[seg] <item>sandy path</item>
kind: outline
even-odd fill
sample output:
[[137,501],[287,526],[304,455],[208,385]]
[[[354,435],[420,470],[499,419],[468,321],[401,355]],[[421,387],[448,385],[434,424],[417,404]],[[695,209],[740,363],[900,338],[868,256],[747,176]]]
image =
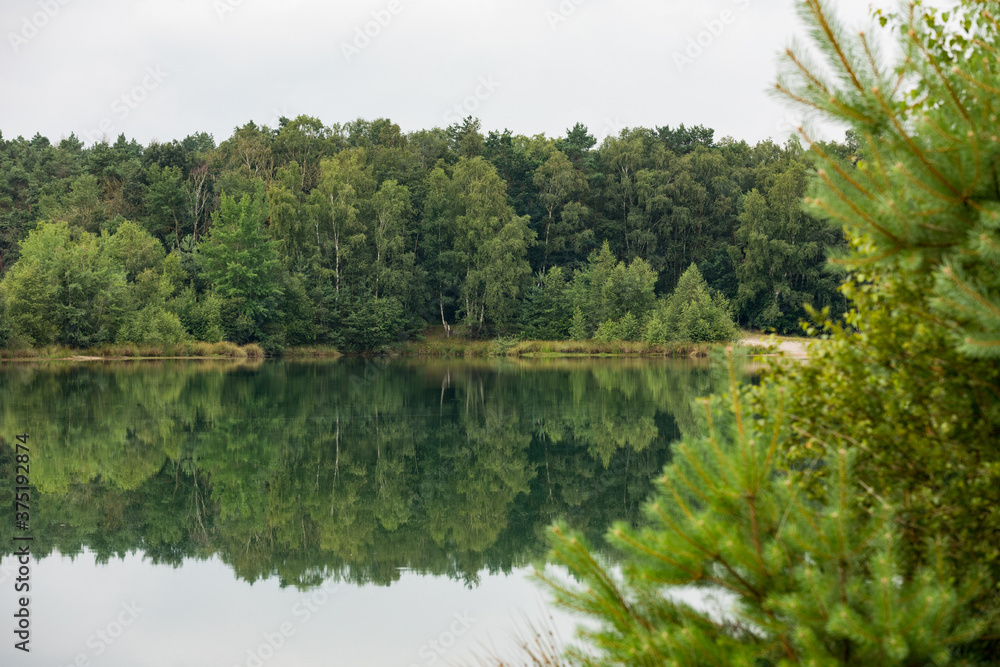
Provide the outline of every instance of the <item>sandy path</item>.
[[808,356],[807,347],[807,343],[800,340],[787,340],[779,336],[773,337],[758,335],[747,335],[742,340],[743,344],[767,346],[776,345],[778,350],[789,357],[803,358]]

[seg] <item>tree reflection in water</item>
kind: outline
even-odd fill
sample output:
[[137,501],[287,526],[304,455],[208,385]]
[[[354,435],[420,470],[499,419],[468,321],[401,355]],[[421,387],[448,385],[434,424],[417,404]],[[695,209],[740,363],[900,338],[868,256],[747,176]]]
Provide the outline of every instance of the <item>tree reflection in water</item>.
[[[247,582],[278,575],[283,585],[313,586],[330,579],[389,585],[405,570],[453,577],[474,586],[480,572],[506,572],[543,555],[542,529],[561,516],[597,539],[614,519],[635,519],[652,479],[669,459],[671,442],[682,432],[698,427],[691,402],[725,382],[704,363],[644,360],[561,360],[528,362],[400,361],[381,363],[350,359],[336,362],[269,362],[253,364],[194,362],[7,365],[0,369],[0,470],[12,469],[13,433],[31,433],[34,553],[41,558],[55,550],[72,556],[87,548],[104,561],[138,550],[153,562],[180,565],[185,558],[219,557]],[[11,502],[9,485],[2,486],[0,502]]]

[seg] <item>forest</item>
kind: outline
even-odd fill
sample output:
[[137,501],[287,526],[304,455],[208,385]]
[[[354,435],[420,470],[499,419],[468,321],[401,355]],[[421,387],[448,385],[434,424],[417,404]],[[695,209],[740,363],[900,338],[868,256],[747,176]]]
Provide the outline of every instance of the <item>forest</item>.
[[[0,141],[0,347],[27,348],[56,344],[82,349],[113,343],[174,343],[184,340],[261,344],[270,354],[302,345],[324,345],[347,351],[370,351],[420,335],[430,324],[472,338],[671,340],[723,340],[735,337],[733,322],[745,328],[797,333],[807,305],[843,312],[847,304],[826,261],[829,252],[846,248],[844,232],[804,212],[801,203],[817,159],[794,138],[782,146],[769,140],[752,146],[701,126],[630,128],[599,143],[580,123],[558,138],[488,131],[473,117],[447,127],[406,133],[388,119],[329,125],[304,115],[272,128],[247,123],[218,145],[208,133],[144,146],[123,136],[86,147],[73,134],[55,144],[43,136]],[[849,133],[843,143],[824,144],[828,153],[851,166],[858,140]],[[700,304],[693,315],[668,299],[689,270],[686,292]],[[708,308],[714,325],[686,326]]]
[[[536,562],[535,580],[559,609],[583,619],[571,644],[541,630],[517,643],[525,655],[484,663],[591,666],[1000,665],[1000,169],[1000,0],[959,0],[948,7],[911,0],[890,11],[873,9],[865,29],[845,25],[827,0],[796,0],[809,41],[786,49],[772,91],[805,117],[800,139],[751,145],[701,126],[629,128],[600,142],[580,123],[558,138],[484,130],[476,119],[408,133],[387,119],[324,126],[317,118],[282,119],[276,129],[248,123],[220,143],[206,133],[144,147],[124,137],[86,147],[76,137],[0,140],[0,348],[182,342],[257,345],[273,354],[311,344],[364,353],[433,333],[502,348],[512,339],[665,341],[734,339],[737,327],[809,334],[806,359],[753,360],[749,382],[734,348],[712,352],[729,367],[666,359],[419,360],[350,355],[335,361],[195,361],[4,363],[0,420],[9,435],[31,414],[31,442],[44,443],[31,477],[39,497],[37,554],[94,552],[100,562],[140,549],[157,564],[218,557],[248,582],[278,576],[283,584],[309,588],[328,578],[391,584],[401,566],[474,584],[477,576]],[[810,136],[811,121],[849,129],[840,143]],[[0,466],[13,462],[11,436],[0,433]],[[683,590],[715,596],[717,607],[694,604]]]

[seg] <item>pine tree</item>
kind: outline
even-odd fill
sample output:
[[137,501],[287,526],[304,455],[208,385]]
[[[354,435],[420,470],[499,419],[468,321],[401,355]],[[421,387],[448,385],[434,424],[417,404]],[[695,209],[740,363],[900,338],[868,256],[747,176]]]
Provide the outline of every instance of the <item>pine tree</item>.
[[590,332],[586,318],[581,308],[578,305],[574,310],[573,317],[571,321],[569,334],[571,339],[577,341],[587,340],[590,336]]
[[682,276],[673,294],[662,303],[646,325],[643,338],[646,342],[654,344],[672,341],[687,342],[706,342],[731,341],[737,338],[738,331],[727,311],[726,305],[720,297],[714,296],[696,265],[692,265]]
[[[550,529],[551,560],[566,566],[578,581],[575,585],[547,571],[538,574],[561,606],[598,622],[579,631],[590,649],[572,649],[568,657],[578,665],[889,665],[946,664],[952,647],[981,632],[987,621],[963,604],[981,585],[977,578],[959,588],[950,584],[949,572],[926,568],[904,573],[898,551],[899,531],[888,505],[869,515],[859,502],[850,452],[841,441],[822,444],[832,470],[826,492],[818,505],[804,495],[795,480],[776,465],[790,433],[778,391],[771,395],[770,418],[758,421],[745,393],[738,388],[730,360],[731,397],[704,402],[707,420],[706,435],[681,442],[645,510],[647,521],[640,529],[618,523],[606,538],[627,556],[620,575],[600,561],[582,536],[559,524]],[[690,586],[723,601],[716,611],[698,610],[663,588]]]
[[569,334],[572,323],[567,306],[566,289],[567,285],[565,275],[561,267],[551,267],[528,292],[522,310],[522,333],[525,338],[537,340],[564,340]]
[[[851,250],[835,260],[852,271],[841,290],[854,304],[842,322],[818,312],[813,332],[829,336],[807,365],[772,370],[764,385],[786,387],[798,431],[785,454],[791,467],[816,455],[810,450],[812,439],[842,432],[854,438],[860,479],[894,502],[906,533],[905,552],[910,563],[929,562],[936,557],[924,548],[928,541],[947,540],[947,558],[958,567],[988,566],[992,578],[1000,581],[1000,545],[983,537],[1000,531],[1000,517],[990,509],[1000,504],[1000,369],[995,358],[1000,346],[1000,266],[994,249],[1000,241],[1000,200],[993,168],[1000,156],[1000,139],[996,138],[996,97],[1000,88],[998,53],[1000,2],[967,2],[945,13],[915,3],[900,15],[879,16],[884,25],[898,31],[902,59],[896,68],[884,67],[868,36],[849,37],[819,2],[802,4],[821,51],[836,77],[825,80],[800,53],[789,52],[780,91],[831,120],[850,120],[857,140],[853,166],[814,143],[820,166],[809,202],[813,210],[846,228]],[[995,664],[1000,653],[985,642],[973,648]],[[969,601],[986,612],[998,606],[993,596]]]
[[820,0],[807,0],[799,5],[825,61],[835,74],[833,85],[804,55],[790,50],[776,90],[826,119],[850,124],[861,141],[858,168],[849,170],[815,143],[822,164],[810,203],[811,211],[845,226],[855,237],[854,251],[839,262],[861,272],[874,269],[916,278],[933,276],[932,308],[927,316],[947,322],[964,354],[1000,358],[1000,202],[994,166],[1000,158],[995,97],[1000,89],[1000,63],[998,46],[1000,3],[966,1],[953,18],[912,2],[903,16],[881,17],[882,23],[898,24],[904,58],[895,68],[882,64],[877,42],[864,33],[849,37]]

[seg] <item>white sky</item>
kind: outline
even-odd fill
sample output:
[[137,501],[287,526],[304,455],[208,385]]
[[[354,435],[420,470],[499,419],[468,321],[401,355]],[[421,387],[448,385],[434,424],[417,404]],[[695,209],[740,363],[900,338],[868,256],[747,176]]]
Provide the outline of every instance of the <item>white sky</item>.
[[[317,115],[326,125],[361,118],[389,117],[407,131],[445,125],[468,113],[482,118],[484,130],[509,128],[516,133],[560,136],[576,122],[584,122],[599,139],[629,126],[700,124],[715,128],[717,139],[727,135],[750,141],[787,138],[795,114],[765,93],[776,77],[778,53],[801,31],[790,0],[372,0],[351,3],[334,0],[5,0],[0,5],[0,130],[6,139],[39,132],[56,141],[72,132],[85,139],[105,133],[113,139],[120,132],[141,142],[177,140],[197,131],[211,132],[219,142],[248,120],[275,126],[279,116]],[[704,52],[681,70],[674,57],[725,11],[731,12],[719,35],[702,35]],[[374,14],[387,23],[363,50],[344,55]],[[870,0],[837,0],[834,4],[851,25],[865,19]]]

